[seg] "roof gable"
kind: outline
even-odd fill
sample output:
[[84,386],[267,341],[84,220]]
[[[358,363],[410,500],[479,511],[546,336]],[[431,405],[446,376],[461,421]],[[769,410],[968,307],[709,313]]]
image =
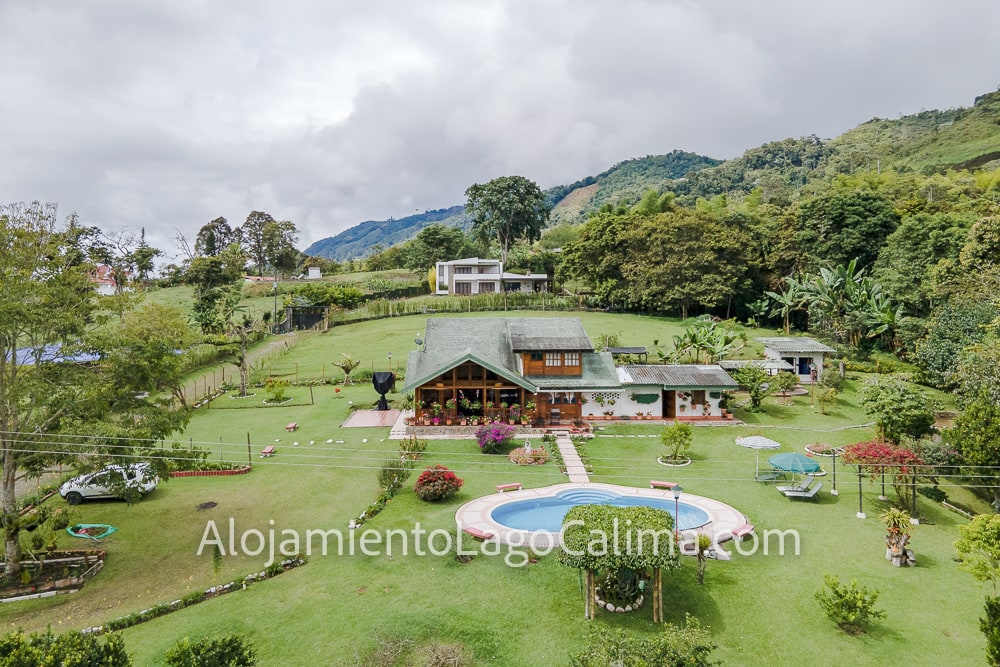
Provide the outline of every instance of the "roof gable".
[[518,318],[506,320],[508,326],[510,345],[513,352],[550,350],[591,352],[595,349],[578,318]]
[[[613,381],[613,361],[593,354],[593,347],[578,318],[465,318],[441,317],[427,319],[423,349],[409,353],[404,391],[411,390],[466,361],[472,361],[533,392],[538,390],[540,378],[527,379],[522,376],[518,354],[522,351],[583,351],[583,369],[588,381]],[[570,377],[560,377],[559,384],[571,384],[574,379]]]
[[768,348],[780,353],[831,353],[836,352],[836,350],[814,339],[807,337],[763,337],[755,339]]
[[[417,351],[411,351],[408,361],[406,380],[402,391],[410,391],[428,382],[436,377],[457,367],[466,362],[472,362],[491,371],[497,375],[533,393],[538,392],[538,387],[518,373],[502,365],[498,365],[495,360],[482,357],[470,349],[466,349],[459,352],[452,358],[431,366],[426,363],[421,364],[419,359],[414,358],[421,353]],[[411,376],[410,367],[420,368],[420,374],[416,376]]]

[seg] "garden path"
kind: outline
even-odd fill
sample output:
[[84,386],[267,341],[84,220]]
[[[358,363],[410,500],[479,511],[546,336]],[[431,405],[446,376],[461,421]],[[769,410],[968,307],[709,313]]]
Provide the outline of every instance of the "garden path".
[[556,445],[559,451],[566,469],[566,473],[570,481],[576,483],[589,483],[590,479],[585,467],[568,433],[564,431],[555,431]]

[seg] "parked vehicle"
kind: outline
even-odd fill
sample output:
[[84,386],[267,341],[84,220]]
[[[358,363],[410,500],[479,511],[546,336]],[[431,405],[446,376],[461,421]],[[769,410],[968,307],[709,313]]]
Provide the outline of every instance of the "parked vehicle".
[[76,505],[88,498],[124,498],[135,493],[140,497],[156,489],[159,479],[148,463],[134,463],[124,465],[114,464],[97,471],[78,476],[67,481],[59,489],[59,493],[69,504]]

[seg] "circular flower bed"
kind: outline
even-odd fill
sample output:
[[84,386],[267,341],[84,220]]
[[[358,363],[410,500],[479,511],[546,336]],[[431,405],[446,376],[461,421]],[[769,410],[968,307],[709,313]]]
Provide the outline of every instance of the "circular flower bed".
[[509,460],[518,465],[545,464],[548,460],[548,455],[544,447],[540,446],[535,446],[528,450],[524,447],[517,448],[511,451],[509,455]]
[[842,455],[844,451],[844,447],[840,446],[835,446],[819,443],[805,445],[805,450],[809,453],[816,456],[831,457],[835,455]]
[[447,499],[455,495],[464,483],[462,479],[458,478],[453,472],[441,465],[435,465],[424,470],[417,479],[414,489],[416,495],[423,500],[432,502]]
[[596,590],[596,601],[598,605],[610,611],[618,613],[631,612],[641,607],[644,601],[643,593],[644,583],[642,576],[636,571],[626,569],[606,574]]
[[671,459],[662,456],[657,458],[657,462],[661,465],[671,467],[682,467],[690,465],[693,460],[689,457],[684,457],[680,459]]

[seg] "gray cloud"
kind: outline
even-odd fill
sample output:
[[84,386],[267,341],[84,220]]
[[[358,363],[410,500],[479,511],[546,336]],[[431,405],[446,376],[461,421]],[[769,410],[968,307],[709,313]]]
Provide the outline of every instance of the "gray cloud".
[[819,3],[553,0],[440,1],[423,3],[294,1],[289,3],[107,0],[73,4],[13,0],[0,6],[6,37],[0,44],[0,155],[0,200],[40,199],[59,202],[64,212],[79,211],[83,222],[113,228],[145,228],[152,241],[168,249],[176,228],[192,237],[200,225],[222,214],[237,225],[255,208],[297,223],[303,245],[367,219],[379,219],[462,202],[466,186],[504,174],[522,174],[547,187],[596,173],[625,158],[679,149],[730,158],[766,141],[811,133],[830,138],[870,118],[970,104],[974,95],[996,88],[1000,47],[989,32],[1000,17],[994,3],[909,1]]

